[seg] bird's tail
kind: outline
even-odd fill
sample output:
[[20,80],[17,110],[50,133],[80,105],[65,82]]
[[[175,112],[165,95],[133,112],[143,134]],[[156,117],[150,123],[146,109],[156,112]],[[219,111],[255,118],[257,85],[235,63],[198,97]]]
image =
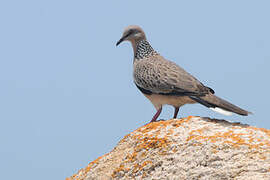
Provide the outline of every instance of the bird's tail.
[[232,115],[232,113],[235,113],[240,115],[247,116],[248,114],[252,114],[252,113],[238,107],[230,103],[229,102],[218,97],[213,94],[207,94],[206,96],[200,97],[190,96],[190,98],[199,103],[209,108],[214,111],[218,112],[225,115]]

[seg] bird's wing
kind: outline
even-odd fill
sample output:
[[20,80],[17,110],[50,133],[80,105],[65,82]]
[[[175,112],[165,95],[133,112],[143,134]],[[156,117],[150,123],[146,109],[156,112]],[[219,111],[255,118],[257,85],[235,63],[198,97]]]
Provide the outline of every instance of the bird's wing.
[[164,59],[160,56],[152,59],[145,59],[134,62],[134,80],[136,85],[141,91],[145,91],[147,93],[153,93],[167,95],[186,96],[202,96],[209,93],[209,92],[213,93],[212,89],[205,86],[194,77],[188,73],[183,69],[176,64],[170,61]]

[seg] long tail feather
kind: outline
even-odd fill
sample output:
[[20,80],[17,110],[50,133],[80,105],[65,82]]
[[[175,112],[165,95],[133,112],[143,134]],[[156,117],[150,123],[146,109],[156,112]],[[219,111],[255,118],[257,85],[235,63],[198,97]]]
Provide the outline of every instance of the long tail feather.
[[231,115],[230,111],[231,112],[241,115],[246,116],[249,114],[253,114],[252,113],[245,110],[230,103],[229,102],[218,97],[213,94],[209,94],[207,95],[202,97],[198,97],[190,96],[190,98],[207,107],[215,111],[225,115]]

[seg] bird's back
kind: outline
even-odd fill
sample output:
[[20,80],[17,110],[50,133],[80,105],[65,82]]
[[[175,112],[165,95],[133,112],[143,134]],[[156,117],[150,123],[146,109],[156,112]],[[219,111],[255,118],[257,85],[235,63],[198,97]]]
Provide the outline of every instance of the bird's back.
[[134,59],[134,80],[137,85],[143,88],[145,88],[155,93],[197,93],[199,94],[208,92],[208,88],[207,88],[200,82],[198,80],[175,63],[166,59],[158,54],[138,60]]

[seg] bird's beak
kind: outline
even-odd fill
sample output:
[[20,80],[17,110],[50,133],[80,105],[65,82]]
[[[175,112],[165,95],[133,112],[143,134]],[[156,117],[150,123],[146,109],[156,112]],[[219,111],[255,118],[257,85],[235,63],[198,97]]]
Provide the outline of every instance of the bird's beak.
[[126,40],[131,34],[131,32],[127,34],[122,36],[122,38],[116,43],[116,47],[117,46],[122,42]]
[[126,39],[124,38],[126,37],[122,37],[116,44],[116,46],[117,46]]

